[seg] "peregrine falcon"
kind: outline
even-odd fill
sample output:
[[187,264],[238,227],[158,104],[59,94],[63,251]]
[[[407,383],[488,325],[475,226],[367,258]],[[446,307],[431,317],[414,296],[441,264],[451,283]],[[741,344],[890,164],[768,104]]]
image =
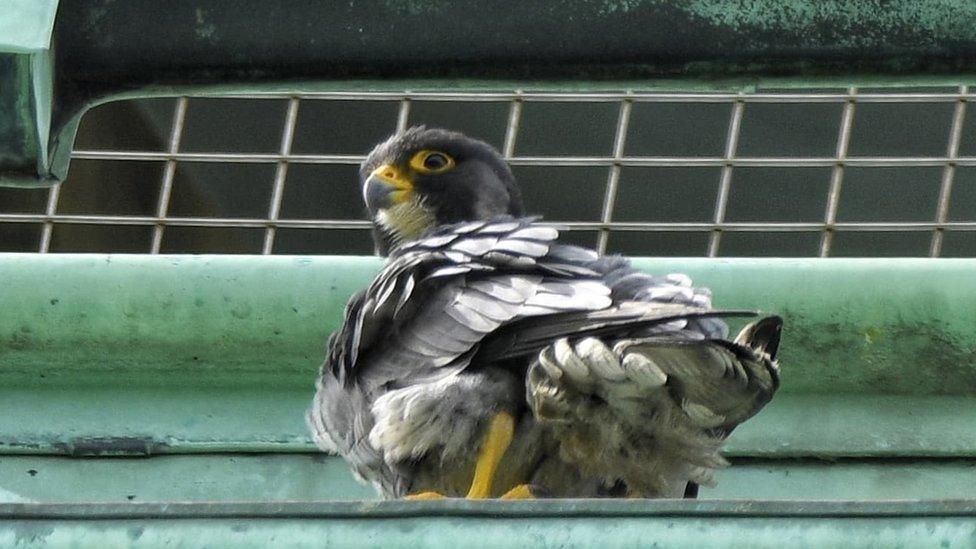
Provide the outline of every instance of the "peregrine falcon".
[[383,498],[496,497],[681,497],[712,481],[713,470],[727,464],[719,452],[728,433],[768,403],[780,384],[776,356],[783,321],[774,315],[749,324],[731,341],[722,317],[755,315],[750,312],[713,310],[709,290],[695,287],[685,274],[654,276],[636,270],[626,259],[559,242],[560,230],[524,215],[520,191],[508,165],[492,146],[452,131],[414,127],[379,144],[360,166],[363,198],[373,221],[376,250],[389,259],[372,283],[348,301],[341,328],[332,334],[308,420],[318,446],[344,456],[359,479],[373,484]]

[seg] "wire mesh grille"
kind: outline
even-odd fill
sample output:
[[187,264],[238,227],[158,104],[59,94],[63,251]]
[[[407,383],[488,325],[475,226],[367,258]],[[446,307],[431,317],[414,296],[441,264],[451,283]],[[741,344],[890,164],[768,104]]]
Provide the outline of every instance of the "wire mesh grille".
[[[368,223],[347,199],[336,216],[311,214],[299,190],[302,181],[316,178],[302,170],[319,169],[320,202],[356,188],[354,169],[367,151],[296,149],[296,137],[319,131],[353,135],[363,144],[414,123],[437,119],[437,109],[459,112],[492,104],[495,142],[527,188],[528,208],[571,231],[578,241],[613,253],[694,255],[853,255],[944,255],[948,234],[954,241],[951,255],[973,255],[976,232],[976,179],[968,172],[976,166],[976,139],[967,139],[966,109],[976,97],[964,86],[949,90],[860,91],[856,89],[801,92],[722,93],[448,93],[321,93],[223,96],[219,101],[251,105],[247,109],[284,110],[278,124],[247,127],[247,112],[219,112],[244,126],[215,140],[230,139],[230,145],[185,143],[188,131],[206,132],[207,116],[193,117],[192,108],[216,99],[182,97],[166,103],[166,135],[157,146],[80,147],[73,153],[72,180],[93,169],[103,185],[120,184],[117,173],[97,174],[99,164],[140,166],[129,182],[138,192],[119,187],[111,194],[155,194],[150,205],[137,212],[112,211],[98,204],[68,207],[61,185],[48,190],[4,191],[0,196],[0,242],[15,240],[2,229],[16,225],[34,241],[33,250],[48,253],[60,235],[84,226],[102,226],[109,243],[98,250],[155,253],[170,251],[241,251],[241,247],[212,243],[202,250],[167,247],[181,228],[246,229],[254,245],[243,250],[263,253],[368,252]],[[192,187],[176,183],[181,170],[194,171],[203,188],[219,184],[251,199],[248,206],[236,212],[227,192],[213,200],[219,206],[204,215],[194,209]],[[279,245],[280,233],[299,230],[331,233],[338,243],[348,236],[360,244],[329,249],[302,247],[302,237],[287,246]],[[366,105],[381,106],[347,127],[338,122],[302,127],[305,114],[323,108],[340,113]],[[662,112],[688,111],[670,122],[674,134],[683,134],[689,150],[663,150],[658,144],[671,138],[659,122]],[[243,142],[253,133],[273,134],[275,150],[252,153]],[[902,126],[901,140],[888,143],[873,125],[893,119]],[[911,109],[922,104],[945,118],[912,123]],[[785,154],[767,153],[786,135],[801,144]],[[838,251],[838,238],[858,233],[871,237]],[[883,116],[861,111],[886,104],[900,108]],[[765,126],[748,130],[750,117],[765,117]],[[771,185],[750,188],[753,178],[774,181]],[[604,132],[587,124],[602,115]],[[62,188],[69,192],[75,183],[69,179]],[[587,109],[603,114],[586,117]]]

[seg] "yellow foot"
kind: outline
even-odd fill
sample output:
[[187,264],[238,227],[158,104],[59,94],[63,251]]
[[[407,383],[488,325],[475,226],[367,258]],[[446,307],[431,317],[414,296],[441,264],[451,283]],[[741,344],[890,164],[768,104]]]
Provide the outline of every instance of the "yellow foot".
[[514,487],[500,497],[500,499],[508,499],[512,500],[521,499],[535,499],[536,497],[530,486],[526,484],[522,484]]
[[508,412],[500,412],[492,418],[484,441],[476,462],[473,480],[466,499],[485,499],[491,496],[494,479],[496,472],[504,454],[508,448],[512,440],[514,432],[514,418]]
[[431,491],[426,491],[408,495],[403,499],[410,500],[430,500],[445,499],[446,496],[437,492]]

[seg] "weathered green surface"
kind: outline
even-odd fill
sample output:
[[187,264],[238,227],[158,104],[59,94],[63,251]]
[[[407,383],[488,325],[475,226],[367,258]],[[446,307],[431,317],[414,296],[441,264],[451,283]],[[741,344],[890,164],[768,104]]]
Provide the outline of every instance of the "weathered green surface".
[[110,384],[106,386],[84,385],[78,387],[6,386],[0,389],[0,454],[137,455],[194,452],[279,452],[314,451],[303,417],[312,397],[312,378],[303,389],[286,389],[270,387],[217,387],[204,384],[199,387],[153,387]]
[[467,547],[475,540],[478,547],[785,547],[971,547],[976,530],[972,503],[896,503],[846,504],[766,502],[612,501],[521,502],[461,502],[443,501],[398,503],[240,504],[36,506],[22,504],[0,505],[0,515],[12,518],[0,525],[0,545],[62,547],[150,547],[166,545],[193,547],[225,546],[244,547]]
[[269,519],[64,521],[60,520],[11,521],[0,525],[0,544],[21,547],[60,547],[101,549],[107,547],[175,547],[198,548],[226,547],[263,549],[269,547],[365,548],[396,549],[471,547],[474,539],[479,548],[537,547],[542,548],[584,547],[755,548],[779,549],[783,547],[855,549],[860,548],[970,548],[976,531],[973,519],[949,517],[923,518],[825,519],[653,518],[597,519],[553,518],[542,521],[526,519],[500,519],[459,521],[446,518],[410,517],[386,521]]
[[307,501],[373,499],[377,496],[373,489],[354,480],[348,467],[341,458],[322,454],[203,454],[164,456],[141,458],[83,459],[48,456],[0,456],[0,502],[34,501],[43,502],[212,501]]
[[[377,258],[327,257],[59,255],[7,254],[0,256],[0,301],[5,309],[0,319],[0,374],[7,383],[76,383],[84,381],[173,385],[246,385],[308,387],[324,355],[325,336],[336,327],[346,298],[370,279],[380,264]],[[700,284],[712,287],[719,307],[758,309],[782,315],[786,321],[781,358],[785,373],[783,393],[855,393],[976,396],[976,260],[928,259],[639,259],[635,264],[653,273],[687,272]]]
[[261,258],[257,256],[189,256],[175,257],[83,255],[82,256],[0,255],[0,299],[6,311],[0,319],[0,359],[4,378],[10,382],[76,382],[92,379],[101,383],[138,382],[152,384],[205,386],[219,384],[309,387],[324,356],[326,335],[336,326],[347,298],[370,278],[380,264],[373,258],[333,258],[315,257]]
[[[374,489],[355,482],[342,458],[317,454],[202,454],[138,458],[82,459],[51,456],[0,456],[0,503],[37,502],[267,501],[309,501],[375,499]],[[717,474],[718,485],[713,488],[702,488],[698,499],[827,500],[966,499],[976,493],[976,460],[848,460],[837,462],[810,460],[739,460]]]
[[[78,119],[92,105],[124,97],[168,96],[199,93],[260,91],[486,89],[563,90],[751,89],[756,86],[957,85],[976,78],[976,7],[964,0],[906,0],[852,3],[844,0],[798,0],[718,1],[630,0],[523,2],[517,0],[430,2],[407,0],[360,0],[353,2],[170,0],[164,4],[151,0],[54,0],[4,0],[0,7],[0,52],[5,42],[17,44],[18,51],[46,49],[55,7],[53,62],[44,61],[30,77],[58,94],[36,93],[38,114],[51,113],[49,134],[41,116],[33,129],[16,119],[41,145],[8,159],[0,155],[0,184],[42,185],[64,177]],[[7,103],[24,101],[25,89],[2,81]],[[36,159],[37,172],[25,172],[23,162]],[[255,14],[259,14],[264,32],[254,32]],[[0,127],[11,114],[0,108]],[[0,67],[0,77],[12,70]]]
[[874,500],[921,500],[972,499],[976,491],[976,461],[970,460],[851,460],[835,462],[810,460],[733,461],[732,466],[719,472],[716,477],[718,484],[715,488],[702,487],[698,499],[785,500],[857,501]]
[[[314,452],[304,419],[313,392],[311,380],[302,388],[219,387],[215,386],[173,388],[130,385],[92,386],[13,386],[0,388],[0,454],[141,455],[219,452]],[[737,429],[728,442],[727,455],[738,456],[802,457],[888,456],[976,457],[976,399],[968,397],[934,396],[896,396],[847,394],[829,395],[780,394],[759,416]]]
[[65,176],[64,166],[53,168],[49,155],[51,115],[53,107],[53,77],[50,46],[58,0],[0,0],[0,185],[8,184],[39,185],[52,183]]
[[[761,414],[732,434],[727,452],[737,460],[701,498],[805,500],[794,505],[745,502],[686,507],[605,507],[549,501],[518,508],[454,502],[416,507],[298,506],[276,503],[223,507],[75,507],[0,507],[0,544],[96,546],[117,545],[299,545],[454,544],[472,538],[531,544],[637,544],[650,539],[668,546],[733,544],[747,538],[751,546],[816,545],[851,546],[851,539],[885,548],[902,541],[963,546],[974,537],[973,508],[918,504],[897,509],[811,503],[807,500],[970,497],[976,487],[976,398],[973,369],[976,299],[976,260],[760,260],[638,259],[639,267],[658,273],[684,271],[715,290],[718,305],[757,308],[782,314],[788,322],[782,349],[784,390]],[[305,257],[9,255],[0,260],[0,501],[306,501],[371,497],[371,490],[354,483],[341,460],[313,453],[303,419],[327,332],[336,326],[343,303],[379,268],[376,258]]]
[[[136,256],[8,254],[0,259],[0,436],[0,453],[114,455],[202,452],[291,452],[312,450],[303,420],[329,331],[335,328],[347,297],[373,274],[380,263],[374,258],[326,257]],[[637,265],[657,273],[684,271],[714,289],[718,305],[778,312],[788,321],[782,347],[783,390],[755,420],[736,430],[728,446],[730,456],[976,456],[976,260],[756,260],[639,260]]]
[[0,52],[31,53],[49,48],[58,4],[58,0],[0,0]]
[[[133,388],[86,389],[77,391],[43,390],[34,387],[6,389],[0,424],[0,454],[135,455],[214,452],[296,452],[314,450],[304,423],[304,416],[312,391],[300,392],[230,390],[224,394],[210,390],[186,390],[178,392]],[[976,456],[976,430],[972,411],[976,400],[959,398],[861,397],[812,397],[782,395],[758,417],[735,432],[728,444],[727,454],[739,456],[832,457],[859,456]]]

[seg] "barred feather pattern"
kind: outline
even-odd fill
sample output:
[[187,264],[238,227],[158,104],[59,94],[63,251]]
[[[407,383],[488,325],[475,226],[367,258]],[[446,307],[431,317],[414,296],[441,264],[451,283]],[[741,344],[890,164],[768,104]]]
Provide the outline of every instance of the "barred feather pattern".
[[[308,419],[318,446],[342,454],[362,480],[373,483],[383,497],[397,497],[420,490],[435,490],[455,496],[473,466],[471,459],[489,417],[501,410],[517,411],[526,409],[525,375],[559,338],[578,339],[597,332],[607,341],[664,333],[687,333],[700,340],[726,337],[725,323],[713,316],[708,290],[693,288],[685,275],[652,276],[636,271],[621,257],[598,257],[594,251],[557,243],[559,231],[532,218],[502,218],[444,226],[397,248],[368,288],[351,299],[345,311],[342,326],[330,339],[328,355],[317,383],[317,392]],[[508,467],[529,474],[546,456],[552,435],[534,425],[519,426],[514,445],[522,450]],[[574,396],[586,394],[573,385]],[[626,415],[625,406],[612,413]]]
[[768,355],[743,343],[717,342],[690,330],[677,330],[639,338],[618,340],[609,346],[597,338],[586,338],[572,343],[564,337],[542,351],[529,369],[526,386],[528,399],[535,418],[555,435],[563,459],[579,467],[584,474],[595,476],[608,485],[623,483],[631,497],[682,497],[688,482],[709,486],[714,485],[713,471],[728,464],[719,453],[727,436],[736,426],[754,415],[771,399],[779,383],[778,364]]

